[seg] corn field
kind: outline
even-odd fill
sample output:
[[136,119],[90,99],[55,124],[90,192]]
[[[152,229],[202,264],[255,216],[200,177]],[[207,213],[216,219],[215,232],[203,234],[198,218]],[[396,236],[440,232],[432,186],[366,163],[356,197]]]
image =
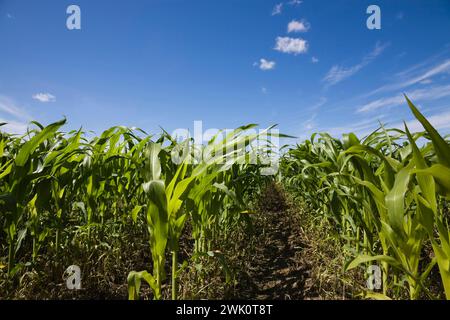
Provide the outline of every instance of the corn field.
[[404,130],[380,128],[360,141],[354,133],[344,135],[342,141],[324,133],[319,133],[288,151],[283,161],[282,173],[286,180],[287,188],[298,194],[307,206],[311,207],[320,219],[329,219],[342,241],[348,261],[344,267],[348,270],[361,266],[367,267],[375,262],[380,263],[382,274],[382,293],[366,292],[365,297],[380,299],[407,297],[411,299],[434,298],[428,290],[430,273],[437,264],[446,299],[450,299],[450,238],[448,200],[450,193],[450,147],[448,141],[441,136],[411,102],[406,98],[411,111],[426,131],[412,135],[405,124]]
[[226,234],[230,228],[248,219],[245,203],[258,186],[262,185],[266,179],[259,174],[260,164],[249,164],[249,158],[259,150],[245,151],[254,140],[258,138],[258,134],[243,134],[255,125],[242,127],[230,133],[222,141],[216,141],[217,135],[208,143],[209,160],[196,164],[194,152],[189,148],[189,140],[179,143],[165,131],[156,139],[137,129],[122,127],[114,127],[107,130],[98,137],[88,140],[82,130],[65,133],[59,131],[67,120],[63,120],[44,127],[38,123],[34,123],[38,128],[18,137],[2,133],[0,143],[0,222],[3,232],[0,238],[2,251],[8,254],[1,267],[6,270],[9,285],[13,282],[21,269],[32,266],[40,254],[44,252],[57,261],[70,241],[81,241],[86,254],[91,250],[96,238],[107,232],[106,226],[113,224],[118,233],[128,232],[130,227],[145,225],[148,232],[148,239],[152,262],[151,271],[130,271],[128,275],[129,299],[138,298],[141,281],[145,281],[151,288],[155,299],[161,299],[161,285],[166,279],[166,253],[170,252],[172,260],[171,297],[177,299],[177,278],[179,242],[188,217],[195,242],[194,256],[203,254],[220,255],[220,252],[211,252],[211,245],[217,234]]
[[[262,190],[275,181],[296,197],[298,206],[303,206],[312,212],[317,219],[330,221],[339,237],[347,263],[341,267],[346,270],[368,267],[379,262],[382,272],[382,292],[364,291],[364,298],[385,299],[389,298],[430,299],[438,298],[429,290],[430,274],[438,272],[443,294],[450,300],[450,241],[448,199],[450,195],[450,147],[448,141],[437,132],[413,104],[407,100],[410,109],[426,131],[412,134],[405,125],[405,130],[381,128],[361,140],[354,133],[346,134],[341,141],[325,133],[314,134],[310,139],[288,149],[283,156],[278,177],[259,174],[265,163],[251,160],[270,151],[270,141],[264,138],[265,144],[252,147],[253,142],[262,138],[261,134],[249,133],[255,124],[238,128],[221,139],[217,135],[200,148],[210,154],[209,161],[196,161],[197,150],[190,148],[190,140],[179,141],[164,131],[154,137],[137,128],[113,127],[92,138],[82,130],[63,132],[66,119],[46,126],[36,123],[23,137],[0,132],[0,257],[1,287],[11,293],[19,289],[26,273],[45,258],[60,269],[67,267],[60,263],[72,243],[77,243],[82,256],[96,250],[113,250],[110,242],[98,240],[116,236],[121,242],[127,233],[132,239],[139,230],[145,230],[148,252],[152,262],[143,269],[130,268],[125,276],[129,299],[140,299],[143,285],[151,289],[152,299],[180,299],[179,280],[188,263],[198,264],[204,259],[216,259],[228,282],[231,275],[227,261],[227,253],[216,249],[216,242],[233,241],[233,232],[242,226],[254,223],[252,208]],[[180,246],[185,233],[193,240],[191,258],[180,260]]]

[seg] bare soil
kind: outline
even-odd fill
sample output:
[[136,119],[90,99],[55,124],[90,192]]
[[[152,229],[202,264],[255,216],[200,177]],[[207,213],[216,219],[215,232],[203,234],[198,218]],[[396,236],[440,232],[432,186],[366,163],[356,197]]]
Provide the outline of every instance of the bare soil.
[[298,218],[289,213],[283,193],[275,184],[266,191],[261,199],[259,211],[254,221],[255,232],[249,239],[245,257],[245,267],[242,271],[240,282],[237,287],[235,298],[244,299],[256,299],[283,300],[290,299],[294,300],[311,298],[310,266],[305,260],[302,254],[305,246],[302,240],[300,225]]

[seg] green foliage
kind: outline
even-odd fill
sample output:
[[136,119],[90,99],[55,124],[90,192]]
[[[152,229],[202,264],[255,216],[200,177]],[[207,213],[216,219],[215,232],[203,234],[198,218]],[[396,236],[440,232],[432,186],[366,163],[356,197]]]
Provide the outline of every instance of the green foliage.
[[[450,256],[448,214],[445,204],[450,194],[450,145],[432,126],[407,97],[406,99],[412,112],[425,129],[422,133],[411,134],[405,123],[405,130],[380,128],[360,141],[353,132],[343,136],[342,142],[325,133],[315,134],[308,140],[287,152],[282,162],[281,170],[288,188],[297,194],[319,214],[332,221],[345,244],[344,248],[349,259],[345,269],[350,269],[376,261],[381,263],[383,274],[383,294],[376,297],[400,296],[399,288],[405,288],[410,298],[415,299],[425,296],[433,298],[427,287],[427,278],[437,262],[446,298],[450,300]],[[431,259],[423,250],[430,243],[435,256]],[[420,148],[416,141],[420,138],[426,138]],[[406,279],[407,288],[403,287],[400,279]],[[366,297],[375,297],[370,292]]]
[[[111,221],[129,227],[146,224],[152,261],[151,271],[130,272],[128,279],[130,300],[138,297],[142,279],[148,283],[157,299],[163,298],[162,286],[166,278],[166,253],[172,253],[172,298],[177,299],[177,286],[179,241],[188,220],[192,223],[192,235],[195,240],[194,259],[209,251],[219,233],[225,233],[236,224],[246,223],[245,211],[252,195],[269,178],[259,175],[261,163],[251,164],[249,160],[260,148],[252,149],[251,145],[260,135],[247,131],[256,125],[244,126],[228,134],[225,139],[219,140],[219,133],[206,145],[199,147],[201,151],[208,151],[208,162],[196,159],[196,150],[189,147],[192,141],[178,142],[164,131],[155,139],[140,130],[118,126],[104,131],[100,136],[89,139],[82,130],[65,133],[58,131],[67,121],[63,120],[46,126],[34,123],[37,127],[21,137],[0,132],[0,223],[2,230],[0,237],[0,248],[7,248],[7,273],[12,282],[17,272],[25,263],[34,262],[44,250],[57,260],[64,248],[62,244],[72,239],[76,232],[87,231],[87,252],[92,247],[94,239]],[[23,244],[32,247],[31,258]],[[260,147],[267,151],[268,145],[264,144]],[[177,161],[172,161],[173,155],[178,155]]]

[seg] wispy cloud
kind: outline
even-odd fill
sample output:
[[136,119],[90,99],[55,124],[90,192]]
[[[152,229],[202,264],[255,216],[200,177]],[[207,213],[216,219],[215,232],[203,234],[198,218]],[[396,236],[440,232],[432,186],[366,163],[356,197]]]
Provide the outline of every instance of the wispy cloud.
[[302,3],[304,2],[300,0],[292,0],[287,3],[290,5],[297,6],[301,4]]
[[431,79],[425,79],[421,81],[420,80],[420,84],[429,84],[433,82]]
[[308,43],[306,40],[299,38],[281,37],[277,37],[276,40],[276,45],[274,49],[281,52],[286,53],[297,55],[299,54],[306,53],[308,49]]
[[338,137],[345,133],[349,133],[353,132],[354,133],[361,138],[369,134],[379,127],[379,122],[386,116],[383,114],[378,115],[376,119],[371,118],[369,119],[363,119],[359,121],[349,123],[344,125],[327,128],[322,128],[320,131],[329,133],[330,135]]
[[314,63],[318,63],[319,61],[320,60],[316,57],[314,55],[311,59],[311,62]]
[[56,101],[56,97],[53,95],[49,93],[37,93],[32,96],[32,98],[41,102],[46,103],[50,102],[54,102]]
[[310,111],[314,111],[310,118],[306,120],[303,124],[303,128],[308,131],[313,129],[317,127],[316,119],[318,115],[320,109],[323,105],[327,103],[328,99],[325,97],[321,97],[317,103],[313,105],[309,108]]
[[257,65],[260,69],[264,71],[271,70],[275,68],[276,62],[274,61],[270,61],[263,58],[261,59],[260,59],[259,63],[257,62],[254,63],[254,65]]
[[[439,130],[442,129],[446,129],[450,128],[450,111],[444,111],[444,112],[428,116],[427,119],[433,126],[434,128]],[[407,128],[412,132],[424,131],[424,129],[420,122],[417,120],[406,121]],[[395,124],[392,125],[392,127],[397,128],[404,128],[404,126],[403,122]]]
[[310,109],[314,111],[316,111],[322,107],[323,105],[327,103],[328,99],[325,97],[321,97],[317,103],[313,105]]
[[[8,123],[0,127],[0,130],[11,133],[18,134],[25,133],[27,128],[27,123],[31,118],[27,112],[23,109],[17,106],[15,102],[7,96],[0,95],[0,123]],[[11,116],[14,119],[10,119]]]
[[295,32],[306,32],[310,29],[310,25],[306,20],[296,21],[298,20],[293,20],[288,24],[287,31],[288,33]]
[[9,19],[13,19],[14,17],[12,14],[8,13],[7,12],[6,17]]
[[339,65],[334,65],[328,72],[325,76],[322,81],[326,83],[329,86],[335,85],[344,80],[354,75],[369,64],[385,50],[389,45],[388,43],[382,44],[379,42],[377,42],[374,49],[369,54],[365,56],[359,64],[350,67],[346,67]]
[[367,96],[383,92],[393,91],[398,90],[412,86],[419,83],[424,84],[430,83],[432,78],[438,75],[450,72],[450,59],[447,59],[431,66],[423,67],[427,65],[427,62],[419,64],[399,73],[396,75],[399,79],[394,83],[385,85],[378,88],[369,93]]
[[281,14],[282,13],[283,3],[280,3],[275,5],[272,11],[272,16]]
[[325,76],[323,80],[323,81],[328,83],[329,86],[334,85],[354,75],[355,74],[365,66],[363,64],[359,64],[352,67],[346,68],[341,66],[335,65],[331,68]]
[[[436,100],[445,97],[450,96],[450,85],[444,85],[442,86],[438,86],[430,87],[422,89],[417,89],[407,93],[408,97],[414,101],[427,101]],[[402,93],[394,96],[382,98],[371,102],[364,105],[358,108],[357,112],[367,112],[376,110],[381,108],[398,106],[399,105],[405,104],[405,99]]]
[[352,132],[356,134],[361,138],[368,135],[376,129],[379,125],[378,120],[380,121],[387,116],[385,114],[377,115],[377,119],[369,118],[371,119],[364,119],[347,123],[342,124],[338,126],[328,126],[322,127],[317,125],[315,121],[315,117],[312,117],[303,123],[304,129],[298,136],[300,141],[305,139],[309,139],[310,135],[314,132],[326,132],[333,136],[338,137],[345,133],[349,133]]
[[22,134],[26,132],[28,127],[28,124],[24,122],[17,121],[11,120],[7,120],[0,118],[0,123],[6,123],[6,124],[0,127],[0,130],[3,131],[13,134]]
[[317,117],[317,113],[314,113],[310,118],[303,123],[303,126],[306,131],[314,129],[317,125],[315,121],[316,117]]
[[[326,132],[337,137],[345,133],[353,132],[361,138],[369,134],[379,127],[378,120],[386,124],[387,117],[391,118],[391,115],[382,113],[377,115],[375,119],[371,117],[357,121],[354,121],[350,123],[332,127],[325,127],[317,128],[313,127],[311,130],[318,132]],[[450,111],[445,110],[443,112],[427,116],[427,120],[438,130],[446,129],[450,129]],[[406,121],[408,128],[411,132],[423,131],[424,129],[418,120],[414,119],[412,120]],[[386,125],[390,128],[404,129],[404,123],[400,121]],[[307,135],[302,135],[302,138],[307,138]]]
[[0,112],[6,113],[16,118],[21,119],[27,120],[31,118],[30,117],[26,111],[19,107],[9,98],[4,96],[0,96]]

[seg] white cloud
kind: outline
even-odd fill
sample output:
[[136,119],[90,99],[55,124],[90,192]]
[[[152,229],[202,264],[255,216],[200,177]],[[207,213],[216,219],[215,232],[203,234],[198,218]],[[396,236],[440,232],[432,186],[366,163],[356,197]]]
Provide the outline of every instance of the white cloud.
[[328,133],[333,136],[337,137],[343,134],[352,132],[356,134],[360,138],[362,138],[373,132],[379,126],[379,122],[386,116],[383,114],[379,114],[376,119],[372,118],[368,119],[363,119],[359,121],[354,121],[345,125],[328,128],[323,128],[319,131]]
[[0,96],[0,112],[3,112],[13,116],[14,117],[20,119],[30,119],[30,116],[22,109],[16,106],[16,104],[10,99],[4,96]]
[[431,84],[433,81],[430,79],[427,79],[420,81],[420,84]]
[[377,42],[374,49],[369,54],[365,56],[359,64],[350,67],[346,67],[338,65],[334,65],[328,72],[325,76],[322,81],[327,83],[329,86],[334,85],[352,76],[358,72],[372,62],[375,58],[379,56],[389,44],[382,44]]
[[323,81],[328,83],[330,85],[334,85],[355,74],[365,66],[363,64],[359,64],[352,67],[348,68],[336,65],[331,68],[326,75],[323,80]]
[[325,97],[321,97],[317,103],[310,108],[311,110],[315,110],[316,111],[326,103],[327,103],[328,99]]
[[12,14],[8,13],[7,12],[6,17],[9,19],[13,19],[14,17]]
[[403,79],[396,83],[385,85],[369,93],[368,96],[381,92],[392,91],[403,89],[419,83],[423,84],[427,84],[431,82],[431,78],[440,74],[446,73],[450,72],[450,58],[432,67],[429,67],[426,69],[423,68],[426,63],[421,63],[397,74],[397,76]]
[[[332,127],[312,127],[309,132],[326,132],[333,136],[338,137],[345,133],[354,132],[357,136],[361,138],[371,133],[379,127],[379,120],[386,124],[386,120],[392,118],[392,114],[380,113],[382,114],[377,114],[376,118],[367,118]],[[427,120],[438,130],[446,129],[450,129],[450,111],[447,110],[433,115],[427,116]],[[408,129],[412,132],[424,131],[424,129],[418,120],[414,119],[406,122]],[[387,123],[385,127],[392,128],[404,129],[404,123],[399,121],[392,124]],[[311,123],[314,125],[314,119],[310,122],[310,118],[304,124],[308,125]],[[302,139],[309,138],[307,134],[300,135]]]
[[[406,94],[413,102],[418,101],[429,101],[439,99],[445,97],[450,96],[450,85],[446,85],[442,86],[429,87],[424,89],[417,89]],[[379,99],[366,104],[360,107],[356,112],[366,112],[376,110],[381,108],[398,106],[406,103],[404,96],[401,94],[393,96]]]
[[430,78],[436,75],[444,73],[450,73],[450,58],[442,63],[425,72],[425,73],[413,79],[406,83],[406,85],[410,85]]
[[314,63],[318,63],[319,61],[319,59],[314,56],[311,58],[311,62]]
[[371,60],[379,56],[390,44],[391,43],[385,43],[383,44],[379,42],[377,42],[372,52],[363,59],[366,60]]
[[278,3],[280,4],[275,5],[272,11],[272,16],[281,14],[282,12],[283,3]]
[[31,97],[34,99],[44,103],[50,102],[54,102],[56,101],[56,97],[53,95],[49,93],[38,93],[36,94],[35,94]]
[[[330,133],[333,136],[339,136],[345,133],[353,132],[357,134],[357,136],[361,138],[369,134],[379,127],[378,121],[382,121],[386,124],[386,120],[391,118],[392,114],[379,114],[375,119],[371,118],[351,123],[341,126],[329,128],[322,128],[319,130],[315,129],[314,131],[321,131]],[[427,119],[437,130],[448,129],[450,128],[450,111],[444,111],[440,113],[428,116]],[[424,129],[418,120],[414,119],[406,122],[408,129],[412,132],[424,131]],[[399,121],[395,123],[386,125],[386,127],[391,128],[404,129],[404,123]]]
[[[433,115],[427,117],[427,120],[432,124],[435,129],[446,129],[450,128],[450,111],[446,111],[441,113]],[[417,120],[406,121],[407,128],[412,132],[424,131],[424,129],[420,122]],[[399,123],[392,126],[395,128],[404,128],[404,124],[403,123]]]
[[335,136],[340,136],[346,133],[350,133],[352,132],[354,133],[361,138],[372,132],[377,128],[379,124],[376,120],[372,119],[370,121],[362,121],[355,124],[349,124],[348,126],[336,127],[331,128],[328,130],[326,130],[330,135]]
[[266,87],[262,87],[261,90],[261,91],[263,94],[267,94],[268,91]]
[[314,113],[310,118],[303,123],[304,129],[308,131],[313,129],[316,128],[317,124],[315,120],[317,116],[317,113]]
[[27,123],[11,120],[7,120],[0,118],[0,123],[6,123],[5,125],[1,126],[0,127],[0,131],[2,131],[13,134],[22,134],[26,133],[28,127]]
[[292,0],[288,2],[289,5],[293,5],[295,6],[299,5],[304,1],[298,0]]
[[265,71],[274,69],[276,64],[275,61],[269,61],[263,58],[261,58],[259,63],[255,63],[254,65],[258,65],[261,70]]
[[313,111],[313,113],[310,118],[303,123],[303,126],[305,130],[311,130],[317,127],[317,122],[315,121],[317,117],[319,111],[322,106],[327,103],[328,99],[325,97],[321,97],[317,103],[307,109]]
[[293,21],[289,22],[287,30],[288,33],[295,32],[306,32],[310,29],[310,25],[307,21],[303,20],[302,21],[292,20]]
[[297,54],[306,53],[308,49],[308,44],[306,40],[299,38],[281,37],[277,37],[276,40],[276,45],[274,49],[281,52],[297,55]]
[[16,134],[21,134],[26,132],[27,128],[27,123],[31,118],[27,113],[27,112],[20,108],[15,104],[13,100],[5,96],[0,95],[0,114],[3,113],[11,116],[17,120],[6,119],[2,115],[0,118],[0,123],[8,123],[0,127],[0,131]]
[[303,123],[304,129],[301,134],[299,135],[300,141],[302,140],[309,139],[311,134],[314,132],[326,132],[335,137],[338,137],[345,133],[353,132],[360,138],[366,136],[375,130],[379,125],[377,120],[383,119],[386,115],[382,114],[378,115],[377,119],[369,118],[371,119],[363,119],[358,121],[354,121],[350,123],[346,123],[338,126],[330,127],[319,127],[312,117]]

